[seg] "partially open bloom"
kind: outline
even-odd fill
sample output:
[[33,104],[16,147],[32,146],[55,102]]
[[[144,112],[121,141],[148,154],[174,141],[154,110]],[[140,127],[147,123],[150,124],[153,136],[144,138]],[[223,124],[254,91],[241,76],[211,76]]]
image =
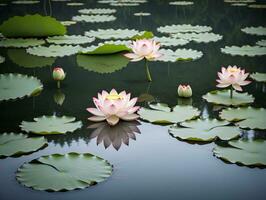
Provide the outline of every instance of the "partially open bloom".
[[222,72],[218,72],[218,75],[219,79],[217,79],[218,85],[217,83],[217,87],[223,88],[227,87],[231,85],[235,90],[242,91],[241,85],[242,86],[249,84],[252,81],[247,81],[246,78],[248,77],[249,73],[245,73],[245,70],[242,70],[236,66],[228,66],[228,68],[226,68],[222,67]]
[[135,120],[139,117],[137,114],[133,114],[139,109],[139,106],[135,106],[136,102],[137,102],[137,98],[134,98],[130,99],[131,95],[129,92],[128,94],[124,91],[118,94],[116,90],[112,89],[110,93],[107,92],[103,90],[101,94],[99,92],[98,94],[98,98],[94,97],[93,100],[96,107],[97,108],[87,108],[87,111],[94,115],[93,117],[87,118],[91,121],[95,121],[95,122],[107,120],[107,121],[111,126],[115,125],[119,122],[120,118],[122,120],[128,121]]
[[133,41],[133,44],[129,47],[131,47],[133,52],[131,53],[127,53],[124,55],[133,61],[139,61],[145,58],[145,59],[149,60],[153,60],[163,55],[160,53],[159,52],[160,44],[158,43],[155,42],[157,41],[150,39],[143,39],[139,40]]
[[53,79],[57,81],[61,81],[64,80],[66,75],[63,69],[59,67],[57,67],[53,69]]
[[190,86],[191,85],[179,85],[178,88],[178,94],[180,97],[184,97],[187,98],[192,96],[192,90]]

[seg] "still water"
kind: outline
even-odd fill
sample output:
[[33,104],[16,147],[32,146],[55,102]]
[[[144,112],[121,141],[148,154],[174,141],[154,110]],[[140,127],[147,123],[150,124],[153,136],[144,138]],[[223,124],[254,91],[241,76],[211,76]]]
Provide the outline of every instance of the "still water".
[[[190,84],[193,89],[193,100],[192,105],[200,109],[204,116],[216,117],[218,113],[213,111],[213,107],[204,101],[201,96],[214,89],[216,76],[221,66],[235,65],[243,67],[249,72],[265,72],[266,56],[250,57],[232,56],[220,53],[220,47],[236,45],[253,44],[263,37],[244,34],[240,29],[249,26],[265,26],[266,13],[264,9],[252,9],[245,7],[235,7],[225,3],[221,0],[205,0],[195,1],[194,6],[170,6],[167,1],[154,0],[136,7],[118,7],[116,15],[117,21],[102,23],[88,23],[82,22],[68,27],[68,34],[82,34],[86,31],[101,28],[125,28],[151,31],[156,35],[160,35],[155,29],[160,26],[175,24],[207,25],[213,27],[213,32],[223,35],[223,39],[215,43],[190,43],[184,47],[202,51],[204,55],[198,60],[191,62],[179,62],[173,63],[155,62],[149,63],[154,82],[148,83],[145,76],[144,62],[129,63],[127,67],[110,74],[103,74],[87,71],[77,65],[76,56],[57,58],[51,67],[35,68],[24,68],[15,64],[8,58],[7,49],[0,49],[0,54],[6,57],[6,62],[0,66],[0,74],[12,72],[26,74],[38,77],[42,82],[44,86],[42,93],[38,96],[15,101],[5,101],[0,103],[0,132],[21,132],[19,125],[22,120],[30,121],[35,117],[43,115],[60,115],[74,116],[83,122],[83,127],[75,132],[57,136],[48,136],[49,146],[33,154],[16,158],[0,159],[0,200],[22,199],[33,200],[37,199],[42,200],[53,199],[57,200],[80,199],[108,199],[112,200],[149,199],[159,200],[166,199],[254,199],[259,200],[265,199],[266,169],[250,168],[226,163],[214,157],[212,151],[215,144],[191,144],[180,141],[168,134],[168,127],[156,125],[140,121],[139,129],[140,133],[135,134],[136,140],[129,140],[129,146],[122,144],[118,151],[111,146],[106,150],[103,143],[97,144],[97,139],[92,136],[92,129],[86,128],[92,124],[86,120],[90,115],[85,108],[93,106],[92,97],[103,89],[108,90],[115,88],[119,91],[126,90],[136,97],[146,92],[153,96],[157,102],[162,102],[173,106],[178,103],[177,92],[177,85],[184,83]],[[20,185],[15,178],[15,172],[23,163],[47,154],[73,152],[89,152],[104,158],[114,165],[113,175],[105,181],[95,186],[81,190],[53,193],[36,191]],[[44,15],[49,14],[61,21],[70,20],[77,12],[80,7],[69,7],[63,2],[52,2],[50,9],[48,0],[39,4],[29,5],[8,5],[0,8],[0,18],[1,22],[12,16],[38,13]],[[51,78],[51,74],[53,66],[62,66],[67,73],[67,77],[63,83],[61,91],[65,96],[65,100],[61,107],[55,103],[54,96],[57,91],[55,83]],[[254,107],[266,107],[265,94],[265,86],[254,82],[244,89],[255,96]],[[245,137],[265,138],[265,132],[254,132],[250,131],[243,133]],[[104,4],[98,4],[94,1],[87,1],[82,8],[88,8],[109,7]],[[136,12],[150,12],[151,16],[139,18],[132,14]],[[119,134],[115,135],[116,141],[120,141]],[[139,105],[145,106],[145,102]]]

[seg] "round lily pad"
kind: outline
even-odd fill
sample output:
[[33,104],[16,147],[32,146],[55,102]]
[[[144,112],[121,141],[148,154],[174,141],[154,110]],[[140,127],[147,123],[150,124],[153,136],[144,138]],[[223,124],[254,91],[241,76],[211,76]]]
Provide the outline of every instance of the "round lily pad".
[[250,56],[250,57],[266,55],[266,47],[256,46],[252,46],[247,45],[243,46],[226,46],[223,48],[221,48],[221,52],[227,54],[229,54],[233,56],[237,55],[242,56]]
[[4,57],[0,55],[0,64],[5,62],[5,57]]
[[187,24],[180,24],[178,25],[170,25],[162,26],[157,28],[157,31],[163,33],[184,33],[193,32],[197,33],[208,32],[212,30],[212,28],[208,26],[193,25]]
[[132,29],[99,29],[97,30],[92,30],[85,32],[85,35],[91,37],[95,37],[101,39],[127,39],[131,38],[136,35],[139,34],[139,31]]
[[25,96],[33,96],[40,93],[42,91],[43,87],[43,86],[39,79],[38,79],[34,77],[21,74],[15,74],[9,73],[11,74],[0,74],[0,101],[5,100],[9,100],[13,99],[22,98]]
[[[165,124],[177,123],[192,119],[198,117],[200,113],[198,109],[191,106],[180,106],[178,105],[173,108],[174,109],[168,108],[172,111],[166,111],[166,105],[165,107],[164,105],[162,110],[161,106],[153,107],[156,109],[142,108],[138,111],[138,115],[139,114],[141,119],[148,121],[152,123]],[[149,106],[152,107],[150,104]]]
[[106,22],[108,22],[116,20],[116,17],[113,15],[78,15],[80,16],[76,16],[72,17],[72,20],[75,21],[79,21],[79,22],[81,21],[93,23]]
[[49,37],[45,40],[49,43],[60,44],[58,45],[63,44],[76,44],[76,45],[80,44],[84,44],[93,42],[95,39],[94,37],[90,37],[79,35],[65,35],[63,36],[57,36]]
[[91,9],[84,9],[78,10],[79,13],[84,14],[112,14],[116,13],[116,9],[104,8],[93,8]]
[[30,132],[36,134],[46,135],[51,134],[64,134],[68,132],[73,132],[78,129],[82,127],[82,122],[80,121],[76,121],[75,117],[61,116],[63,117],[51,116],[42,116],[37,118],[36,119],[35,117],[33,122],[23,121],[22,122],[20,126],[23,131]]
[[230,90],[217,90],[209,92],[201,97],[207,101],[207,102],[221,105],[232,106],[237,106],[249,104],[253,102],[254,102],[254,97],[251,95],[247,93],[241,93],[234,91],[233,92],[233,98],[230,98]]
[[0,157],[17,156],[30,153],[38,150],[42,148],[43,147],[48,145],[46,139],[43,137],[39,137],[29,138],[25,135],[20,133],[21,134],[15,133],[2,133],[4,134],[0,134]]
[[45,46],[39,46],[26,49],[27,53],[38,56],[49,57],[61,57],[73,55],[77,53],[78,53],[81,48],[80,46],[62,45],[64,46],[56,45],[51,45],[47,47]]
[[43,156],[28,163],[23,164],[18,170],[16,174],[17,179],[23,186],[30,187],[36,190],[59,191],[67,191],[77,189],[83,189],[92,185],[102,182],[112,174],[112,168],[111,164],[107,161],[101,158],[94,155],[88,153],[82,154],[73,152],[66,154],[55,154]]
[[198,43],[202,43],[217,42],[217,41],[222,39],[223,37],[223,36],[218,34],[206,32],[202,32],[204,33],[180,33],[172,34],[171,36],[175,38],[178,38],[190,41],[193,41]]
[[256,42],[257,45],[262,46],[266,46],[266,40],[258,40],[260,41]]
[[266,73],[259,73],[258,72],[250,74],[250,77],[256,81],[261,82],[266,82]]
[[237,125],[242,128],[247,129],[258,129],[265,130],[266,128],[266,109],[262,108],[246,107],[242,107],[240,108],[229,108],[225,109],[220,112],[220,117],[223,119],[228,120],[226,121],[236,122],[236,126]]
[[21,48],[26,48],[28,47],[41,45],[45,43],[45,41],[40,39],[29,38],[25,39],[19,38],[10,38],[8,39],[9,38],[1,40],[0,41],[0,47],[6,47],[10,48],[8,47]]
[[266,27],[259,26],[257,27],[246,27],[241,29],[241,31],[242,31],[248,34],[254,35],[265,36],[266,34]]
[[262,140],[248,140],[240,139],[242,140],[229,141],[228,144],[230,145],[229,147],[217,146],[213,149],[213,152],[215,156],[221,159],[231,163],[240,164],[248,166],[266,166],[266,141]]
[[161,46],[182,46],[187,44],[188,42],[189,44],[189,41],[185,39],[180,39],[169,37],[154,37],[153,39],[157,42],[159,42]]
[[[178,126],[171,126],[169,129],[169,133],[173,135],[175,137],[179,138],[183,140],[192,141],[209,142],[213,141],[217,138],[218,138],[222,140],[230,140],[240,136],[241,132],[239,128],[234,126],[228,126],[230,122],[217,120],[215,119],[198,119],[196,120],[192,120],[180,123],[182,127]],[[181,128],[184,127],[186,128]]]

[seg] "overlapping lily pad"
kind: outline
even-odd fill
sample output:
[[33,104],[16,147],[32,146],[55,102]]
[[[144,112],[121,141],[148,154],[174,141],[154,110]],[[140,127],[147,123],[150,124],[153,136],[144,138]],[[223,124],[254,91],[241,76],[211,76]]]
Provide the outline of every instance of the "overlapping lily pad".
[[209,142],[213,141],[217,138],[223,140],[230,140],[240,136],[241,132],[240,129],[234,126],[227,126],[231,123],[226,121],[221,121],[214,119],[199,119],[195,120],[192,120],[180,123],[182,127],[178,126],[171,126],[169,129],[169,133],[178,138],[182,140],[193,141],[205,142]]
[[79,52],[81,48],[80,46],[62,45],[63,46],[57,45],[51,45],[47,47],[45,46],[39,46],[26,49],[27,53],[37,56],[50,57],[61,57],[73,55]]
[[63,117],[51,116],[42,116],[37,118],[36,119],[35,117],[33,122],[23,121],[22,122],[20,126],[23,131],[30,132],[36,134],[44,135],[53,134],[64,134],[68,132],[73,132],[78,129],[82,127],[82,122],[80,121],[76,121],[75,117],[61,116]]
[[65,35],[66,33],[66,28],[58,21],[56,19],[49,16],[42,16],[37,14],[35,15],[15,16],[2,23],[0,27],[0,32],[6,37],[43,37],[59,35]]
[[59,191],[67,191],[77,189],[83,189],[92,185],[102,182],[112,174],[112,165],[107,161],[101,158],[94,155],[88,153],[84,154],[80,154],[72,152],[67,154],[55,154],[43,156],[28,163],[23,164],[17,171],[16,176],[17,180],[23,185],[27,187],[30,187],[36,190]]
[[5,62],[5,57],[4,57],[0,55],[0,64]]
[[112,54],[108,55],[77,55],[77,65],[89,71],[91,71],[103,74],[104,73],[112,73],[116,71],[120,70],[125,67],[126,67],[129,62],[129,59],[125,58],[123,55],[119,54]]
[[198,109],[191,106],[180,106],[178,105],[173,108],[168,108],[172,111],[167,111],[165,106],[162,107],[164,108],[160,108],[161,106],[152,107],[155,109],[143,108],[142,108],[138,111],[138,115],[139,113],[141,119],[148,121],[152,123],[164,124],[168,124],[177,123],[192,119],[198,117],[200,113]]
[[241,31],[242,31],[248,34],[254,35],[265,36],[266,34],[266,27],[260,26],[256,27],[246,27],[241,29]]
[[217,145],[213,150],[215,156],[221,159],[231,163],[240,164],[248,166],[266,166],[266,141],[264,140],[247,140],[241,139],[243,140],[238,140],[230,141],[227,143],[231,146],[227,147]]
[[80,44],[84,44],[93,42],[95,39],[94,37],[90,37],[79,35],[65,35],[63,36],[58,36],[48,37],[47,40],[48,43],[59,44],[59,45],[62,44],[76,44],[76,45]]
[[33,96],[38,94],[42,91],[43,87],[43,86],[39,79],[38,79],[34,77],[21,74],[15,74],[9,73],[11,74],[0,74],[0,101],[5,100],[9,100],[13,99],[22,98],[25,96]]
[[161,45],[162,46],[182,46],[187,44],[188,42],[189,44],[189,41],[185,39],[180,39],[169,37],[155,37],[153,38],[157,43],[158,41]]
[[112,14],[116,13],[116,9],[104,8],[93,8],[89,9],[84,9],[78,10],[79,13],[84,14],[90,14],[88,15],[93,14]]
[[108,43],[100,44],[97,46],[92,46],[85,48],[83,48],[80,52],[80,53],[85,54],[91,55],[100,54],[111,54],[118,53],[124,51],[130,51],[131,49],[125,45],[123,44],[119,44],[111,43],[112,42]]
[[48,145],[46,139],[43,137],[39,137],[29,138],[25,135],[20,133],[21,134],[15,133],[2,133],[4,134],[0,134],[0,157],[18,156],[36,151],[47,145]]
[[22,48],[26,48],[28,47],[41,45],[45,43],[45,41],[40,39],[28,38],[29,39],[17,38],[8,38],[10,39],[6,39],[0,40],[0,47],[5,47]]
[[242,56],[250,56],[250,57],[266,55],[266,47],[256,46],[252,46],[247,45],[243,46],[226,46],[223,48],[221,48],[221,52],[227,54],[229,54],[233,56],[237,55]]
[[202,33],[182,33],[172,34],[171,36],[175,38],[178,38],[190,41],[193,41],[198,43],[202,43],[217,42],[217,41],[222,39],[223,37],[222,35],[216,34],[214,33],[204,32]]
[[255,72],[257,73],[253,73],[249,76],[256,81],[261,82],[266,82],[266,73],[261,73]]
[[116,17],[113,15],[80,15],[72,17],[73,22],[74,21],[78,21],[81,22],[81,21],[93,23],[108,22],[116,20]]
[[262,108],[246,107],[242,107],[240,108],[229,108],[225,109],[220,112],[220,117],[228,121],[234,122],[240,127],[246,129],[256,129],[265,130],[266,128],[266,109]]
[[95,37],[97,38],[106,40],[107,39],[127,39],[131,38],[136,35],[139,34],[139,31],[132,29],[99,29],[97,30],[92,30],[85,32],[85,35],[91,37]]
[[209,92],[201,97],[203,97],[207,102],[215,104],[230,106],[237,106],[249,104],[255,101],[253,96],[248,94],[249,93],[241,93],[234,91],[233,92],[233,98],[230,98],[230,90],[216,90],[214,91]]
[[208,26],[193,25],[187,24],[179,24],[177,25],[170,25],[162,26],[157,28],[157,31],[163,33],[186,33],[193,32],[197,33],[208,32],[212,30],[212,28]]

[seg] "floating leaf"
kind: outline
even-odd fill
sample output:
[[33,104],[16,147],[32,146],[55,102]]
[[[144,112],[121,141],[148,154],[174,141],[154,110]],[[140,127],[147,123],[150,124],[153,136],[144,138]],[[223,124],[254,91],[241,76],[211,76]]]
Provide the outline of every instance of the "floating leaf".
[[137,12],[139,13],[135,13],[132,15],[141,17],[146,16],[150,16],[151,14],[152,13],[144,12]]
[[163,111],[167,112],[171,112],[171,108],[170,107],[169,108],[167,104],[163,103],[158,103],[154,104],[149,104],[149,107],[155,110]]
[[23,131],[30,132],[36,134],[46,135],[51,134],[64,134],[68,132],[73,132],[78,129],[82,127],[82,122],[80,121],[75,121],[75,117],[69,117],[65,116],[61,117],[53,116],[42,116],[37,118],[36,119],[35,117],[33,122],[22,121],[22,122],[20,126]]
[[163,33],[182,33],[193,32],[197,33],[208,32],[212,30],[212,28],[208,26],[202,26],[198,25],[194,26],[189,24],[180,24],[178,25],[170,25],[162,26],[157,28],[157,31]]
[[149,39],[154,37],[154,34],[152,32],[148,31],[143,31],[145,32],[142,32],[138,34],[137,34],[130,39],[132,40],[136,40],[145,39]]
[[134,6],[138,6],[141,4],[137,3],[111,3],[110,6],[123,7]]
[[54,18],[47,16],[43,16],[36,14],[37,15],[16,16],[11,18],[4,22],[3,23],[0,27],[0,32],[6,37],[43,37],[59,35],[65,35],[66,33],[66,28],[58,21]]
[[0,47],[7,47],[22,48],[26,48],[28,47],[41,45],[45,43],[45,41],[43,40],[31,38],[26,39],[20,38],[8,38],[10,39],[6,39],[0,40]]
[[[195,118],[198,116],[199,116],[200,112],[195,108],[191,106],[180,106],[178,105],[174,107],[171,112],[169,111],[165,111],[166,109],[164,106],[163,110],[161,106],[160,105],[159,110],[150,109],[146,108],[142,108],[138,111],[138,115],[139,113],[141,119],[146,120],[152,123],[166,124],[177,123]],[[158,106],[155,108],[158,109]]]
[[215,156],[223,160],[230,162],[230,163],[241,164],[249,166],[265,166],[266,164],[266,142],[263,140],[246,140],[242,139],[242,140],[229,141],[229,147],[217,146],[213,149],[213,152]]
[[47,145],[48,145],[46,139],[43,137],[39,137],[29,138],[25,135],[24,134],[10,133],[2,133],[4,134],[0,134],[0,157],[17,156],[18,156],[36,151]]
[[76,45],[80,44],[84,44],[93,42],[95,39],[94,37],[90,37],[79,35],[65,35],[63,36],[58,36],[48,37],[47,40],[48,43],[61,44],[76,44]]
[[260,27],[249,27],[243,28],[240,30],[248,34],[254,35],[265,36],[266,34],[266,27],[258,26]]
[[194,3],[195,2],[187,1],[176,1],[172,2],[169,2],[169,5],[183,6],[193,5]]
[[216,91],[212,91],[202,96],[207,102],[221,105],[232,106],[237,106],[249,104],[255,101],[253,96],[248,94],[249,93],[241,93],[234,91],[233,92],[233,98],[230,98],[230,90],[214,90]]
[[266,4],[252,4],[248,5],[249,8],[262,9],[266,9]]
[[259,56],[266,55],[266,47],[254,46],[244,45],[246,46],[226,46],[223,48],[221,48],[221,52],[227,54],[233,55],[233,56],[237,55],[242,56],[251,56],[251,57],[255,56]]
[[80,53],[85,54],[103,54],[111,54],[118,53],[124,51],[128,51],[132,50],[125,45],[121,44],[110,44],[106,43],[104,44],[100,44],[97,46],[92,46],[87,48],[83,48],[80,52]]
[[37,4],[41,2],[39,1],[33,1],[27,0],[23,0],[21,1],[12,1],[12,4],[27,4],[25,5],[32,4]]
[[153,39],[157,42],[159,42],[161,46],[182,46],[187,44],[188,42],[189,44],[189,41],[185,39],[180,39],[168,37],[154,37]]
[[84,9],[78,10],[79,13],[84,14],[112,14],[116,13],[116,9],[104,8],[94,8],[92,9]]
[[62,45],[64,46],[56,45],[51,45],[47,47],[45,46],[39,46],[26,49],[27,53],[38,56],[49,57],[61,57],[73,55],[79,52],[81,48],[80,46]]
[[225,109],[220,112],[220,117],[228,121],[236,122],[236,123],[240,128],[257,129],[265,130],[266,128],[266,109],[262,108],[246,107],[242,107],[240,108],[231,108]]
[[36,56],[28,54],[25,49],[8,49],[7,53],[8,55],[8,56],[12,62],[22,67],[28,68],[32,68],[48,66],[52,66],[55,61],[55,58],[43,57]]
[[206,32],[202,33],[182,33],[172,34],[171,36],[175,38],[178,38],[190,41],[193,41],[199,43],[204,43],[215,42],[222,39],[223,37],[224,36],[220,36],[222,35]]
[[83,6],[84,4],[85,3],[74,2],[72,3],[68,3],[65,5],[70,6]]
[[112,174],[112,167],[110,163],[103,159],[94,155],[88,153],[84,154],[80,154],[72,152],[67,154],[54,154],[46,156],[41,157],[28,163],[23,164],[18,170],[16,174],[16,178],[21,184],[34,189],[37,190],[58,191],[80,189],[94,185],[103,181],[107,178]]
[[118,30],[110,29],[99,29],[96,31],[92,30],[85,32],[85,35],[91,37],[95,37],[101,39],[127,39],[131,38],[139,33],[139,31],[132,29],[116,29]]
[[61,24],[65,25],[63,26],[68,26],[73,25],[77,23],[76,21],[61,21]]
[[266,82],[266,73],[261,73],[255,72],[257,73],[253,73],[249,76],[256,81],[261,82]]
[[35,77],[19,74],[15,74],[9,73],[11,74],[0,74],[0,101],[5,100],[15,99],[24,97],[25,96],[33,96],[39,93],[43,88],[43,86],[39,79],[35,78]]
[[72,17],[72,20],[75,21],[81,21],[93,23],[106,22],[108,22],[116,20],[116,17],[112,15],[78,15],[80,16],[76,16]]
[[0,55],[0,64],[5,62],[5,57],[4,57]]
[[119,54],[112,54],[108,55],[77,55],[77,65],[89,71],[91,71],[103,74],[104,73],[112,73],[116,71],[120,70],[125,67],[126,67],[129,62],[129,59],[125,58],[123,55]]
[[183,128],[176,126],[171,126],[169,129],[170,134],[171,134],[175,137],[179,138],[183,140],[194,141],[201,141],[208,142],[213,141],[217,138],[221,139],[222,140],[230,140],[240,136],[241,132],[240,129],[234,126],[226,126],[230,123],[226,121],[219,121],[215,119],[196,119],[198,120],[193,120],[185,122],[182,122],[180,125],[187,128]]
[[255,43],[258,45],[261,46],[266,46],[266,40],[261,40]]

